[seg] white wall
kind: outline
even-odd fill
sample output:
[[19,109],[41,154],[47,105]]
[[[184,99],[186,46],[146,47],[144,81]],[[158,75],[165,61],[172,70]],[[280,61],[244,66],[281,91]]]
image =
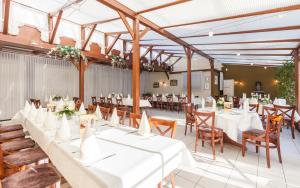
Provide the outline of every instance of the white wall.
[[[149,73],[148,78],[147,84],[145,88],[145,92],[163,94],[161,93],[165,93],[186,94],[187,90],[187,89],[183,87],[183,73],[171,74],[169,74],[169,78],[170,80],[174,79],[178,81],[178,85],[176,86],[170,86],[170,82],[167,77],[165,73],[161,72],[155,72],[153,73]],[[196,96],[201,96],[205,97],[210,96],[210,80],[209,82],[209,89],[207,90],[203,89],[205,88],[199,89],[193,89],[192,87],[192,93]],[[165,82],[167,86],[160,85],[159,88],[153,88],[153,82],[161,82],[159,83]],[[210,79],[210,72],[207,71],[202,73],[204,77],[209,77],[209,81]]]

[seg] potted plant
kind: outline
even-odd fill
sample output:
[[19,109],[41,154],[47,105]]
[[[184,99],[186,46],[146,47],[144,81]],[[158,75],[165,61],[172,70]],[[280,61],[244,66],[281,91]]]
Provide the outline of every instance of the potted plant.
[[51,49],[48,53],[48,55],[53,56],[56,58],[61,58],[65,60],[70,61],[74,63],[79,63],[82,59],[86,64],[88,60],[87,59],[82,53],[80,49],[73,47],[69,46],[65,46],[59,45]]

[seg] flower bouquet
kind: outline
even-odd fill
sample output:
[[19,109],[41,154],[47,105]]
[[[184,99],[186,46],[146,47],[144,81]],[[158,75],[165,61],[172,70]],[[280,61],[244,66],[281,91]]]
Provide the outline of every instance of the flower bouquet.
[[68,105],[65,105],[62,110],[61,110],[56,113],[59,118],[63,118],[62,117],[64,113],[66,115],[67,119],[71,119],[71,117],[75,114],[75,110],[71,110]]

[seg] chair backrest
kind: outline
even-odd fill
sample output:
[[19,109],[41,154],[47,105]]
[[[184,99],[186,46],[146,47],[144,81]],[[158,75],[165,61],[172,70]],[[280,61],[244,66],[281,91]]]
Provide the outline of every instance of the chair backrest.
[[108,104],[112,104],[112,98],[107,98],[107,102]]
[[240,106],[239,100],[240,102],[239,97],[234,96],[232,97],[233,101],[233,107],[235,108],[239,108]]
[[266,121],[269,116],[273,116],[277,114],[276,109],[274,107],[268,106],[263,106],[262,113],[262,122],[266,122]]
[[100,110],[102,114],[104,120],[108,120],[109,115],[110,111],[110,108],[100,107]]
[[79,98],[77,101],[76,99],[75,106],[75,110],[78,111],[81,105],[82,102]]
[[200,112],[194,111],[193,114],[195,118],[195,120],[196,126],[201,127],[207,128],[211,128],[212,132],[212,134],[214,134],[215,124],[215,112]]
[[116,99],[117,105],[123,105],[123,102],[122,98],[118,98]]
[[270,115],[272,116],[268,116],[267,120],[266,131],[266,140],[267,138],[268,140],[270,135],[275,136],[276,136],[279,141],[280,137],[281,127],[283,124],[283,119],[284,119],[282,115]]
[[117,114],[119,118],[119,123],[122,125],[124,125],[127,111],[117,110]]
[[76,104],[77,100],[79,100],[79,97],[73,97],[74,104],[75,102]]
[[[175,138],[176,134],[176,129],[177,125],[176,121],[162,119],[154,118],[150,118],[150,121],[149,121],[152,128],[154,127],[159,132],[161,136],[165,136],[168,133],[170,133],[170,137],[173,138]],[[162,127],[166,127],[167,128],[163,130]]]
[[193,113],[194,105],[192,103],[188,103],[185,105],[185,109],[186,121],[189,122],[194,122],[195,120]]
[[100,105],[104,105],[105,103],[105,97],[100,97],[100,102],[99,100]]
[[96,105],[92,104],[89,104],[88,107],[88,113],[90,113],[90,114],[95,112],[97,107],[97,103]]
[[167,102],[170,103],[174,102],[173,101],[173,97],[172,96],[168,96],[167,98]]
[[92,96],[91,98],[92,100],[92,104],[96,105],[97,103],[97,101],[96,96]]
[[284,119],[287,119],[291,120],[292,125],[294,123],[295,107],[293,106],[288,106],[274,105],[274,107],[277,111],[278,116],[279,115],[282,115]]
[[162,102],[162,96],[157,96],[157,102]]
[[129,125],[135,128],[139,128],[141,117],[142,119],[142,115],[140,114],[130,113],[129,118]]
[[249,104],[250,109],[249,110],[254,112],[254,110],[257,114],[258,112],[259,104]]

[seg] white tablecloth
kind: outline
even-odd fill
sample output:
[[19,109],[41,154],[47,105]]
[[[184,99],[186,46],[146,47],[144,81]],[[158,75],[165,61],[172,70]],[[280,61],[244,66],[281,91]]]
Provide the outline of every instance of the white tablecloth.
[[102,152],[104,157],[114,155],[110,157],[91,164],[85,164],[81,162],[79,156],[80,138],[69,142],[57,142],[54,138],[55,131],[46,130],[42,125],[38,125],[32,121],[25,118],[21,111],[14,117],[18,117],[22,120],[25,127],[33,138],[47,154],[53,163],[70,184],[73,188],[81,188],[85,187],[89,188],[106,187],[112,188],[135,187],[154,187],[166,176],[180,165],[195,165],[195,162],[183,142],[165,137],[154,135],[147,137],[142,137],[133,132],[134,128],[114,128],[107,126],[102,126],[105,122],[98,122],[97,133],[97,142]]
[[[133,100],[132,98],[128,99],[129,98],[123,98],[122,100],[122,104],[126,106],[133,106]],[[140,107],[152,107],[150,102],[147,100],[145,100],[141,99],[140,102]],[[113,98],[112,101],[113,104],[117,104],[117,102],[115,98]]]
[[[263,130],[263,128],[262,123],[258,114],[254,112],[244,113],[241,111],[237,110],[230,112],[226,112],[222,110],[216,112],[215,126],[222,129],[228,136],[230,138],[234,141],[238,142],[238,138],[242,131],[246,131],[252,129],[258,129]],[[202,109],[197,110],[202,112]],[[205,109],[210,111],[212,109]]]

